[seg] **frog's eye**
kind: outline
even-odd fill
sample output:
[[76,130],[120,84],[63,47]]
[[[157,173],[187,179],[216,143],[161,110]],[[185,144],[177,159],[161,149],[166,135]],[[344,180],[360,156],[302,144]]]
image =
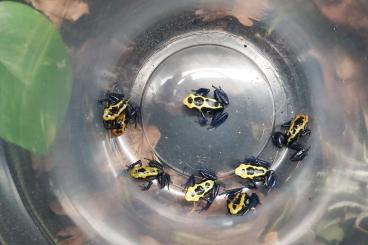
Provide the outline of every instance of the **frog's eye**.
[[241,168],[241,172],[244,173],[247,171],[243,168],[242,170]]
[[205,183],[205,187],[208,187],[206,188],[210,187],[210,183],[206,182],[208,183]]
[[193,198],[195,195],[195,193],[192,192],[191,195]]
[[193,98],[189,97],[187,100],[187,102],[191,104],[193,102]]

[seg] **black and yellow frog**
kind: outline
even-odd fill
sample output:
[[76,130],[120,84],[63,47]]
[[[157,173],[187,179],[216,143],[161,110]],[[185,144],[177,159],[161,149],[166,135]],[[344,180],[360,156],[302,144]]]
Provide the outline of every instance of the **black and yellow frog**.
[[236,175],[250,182],[250,188],[256,188],[256,182],[262,182],[266,188],[270,189],[270,188],[274,187],[275,183],[276,183],[274,171],[269,169],[271,167],[271,163],[252,156],[248,158],[241,162],[240,162],[239,166],[235,169],[235,175]]
[[198,171],[198,173],[201,178],[202,179],[198,182],[195,181],[195,176],[191,175],[185,185],[185,200],[189,202],[197,202],[201,200],[205,200],[207,202],[205,206],[199,211],[207,210],[211,205],[215,199],[219,192],[220,186],[216,181],[217,179],[217,175],[207,169],[203,169]]
[[304,159],[308,152],[310,147],[306,148],[296,141],[301,137],[311,134],[311,130],[307,128],[309,121],[309,115],[298,113],[292,120],[280,126],[284,128],[288,128],[286,134],[281,132],[276,132],[272,134],[272,141],[277,147],[281,148],[285,146],[297,151],[291,156],[290,160],[295,161],[299,161]]
[[191,91],[183,100],[183,104],[190,109],[195,109],[199,111],[201,116],[198,122],[202,125],[206,125],[208,121],[204,113],[210,112],[213,114],[212,119],[210,124],[210,128],[215,128],[221,125],[229,117],[228,113],[224,111],[225,106],[229,105],[229,100],[227,95],[221,87],[218,88],[213,86],[215,90],[214,91],[214,98],[209,98],[207,96],[211,89],[203,88]]
[[148,183],[147,184],[142,186],[142,190],[148,190],[151,186],[153,182],[152,181],[157,179],[158,183],[158,184],[161,189],[165,187],[166,185],[169,189],[169,186],[171,182],[171,178],[169,174],[165,173],[164,169],[162,164],[155,160],[147,159],[148,161],[148,165],[143,166],[142,161],[140,160],[136,161],[138,162],[133,163],[128,166],[127,170],[131,178],[144,181]]
[[114,121],[114,125],[111,129],[111,131],[114,136],[120,136],[124,134],[125,133],[126,125],[126,115],[127,114],[123,113]]
[[113,135],[118,136],[122,135],[125,131],[127,123],[132,122],[137,123],[139,115],[139,107],[125,99],[123,94],[115,93],[108,93],[106,98],[99,101],[102,104],[104,104],[104,108],[102,118],[105,128],[112,131]]
[[257,205],[261,204],[258,196],[255,192],[250,195],[242,190],[244,189],[242,188],[239,188],[235,189],[226,191],[226,200],[228,213],[231,215],[243,215],[246,213],[250,210],[254,210]]

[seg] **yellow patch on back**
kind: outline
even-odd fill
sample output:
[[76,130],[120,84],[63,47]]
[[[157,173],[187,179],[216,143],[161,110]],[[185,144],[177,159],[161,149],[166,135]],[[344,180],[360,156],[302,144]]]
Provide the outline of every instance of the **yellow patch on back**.
[[139,179],[145,179],[150,177],[154,177],[158,175],[161,171],[161,170],[155,167],[147,166],[134,166],[130,171],[130,175],[132,178]]
[[262,166],[258,166],[247,164],[241,163],[235,170],[235,174],[240,177],[246,179],[251,179],[264,176],[267,173],[268,169]]
[[287,142],[289,143],[297,138],[299,134],[305,130],[307,125],[309,121],[309,119],[308,115],[302,114],[297,114],[292,121],[290,126],[287,132]]
[[206,180],[202,182],[201,182],[190,187],[189,186],[185,194],[185,200],[188,201],[196,202],[200,200],[200,198],[201,198],[211,191],[215,184],[216,183],[212,180]]
[[237,214],[245,208],[245,203],[248,198],[246,193],[237,193],[233,199],[233,200],[230,201],[227,206],[229,211],[232,215],[236,215]]
[[194,93],[189,93],[183,100],[183,104],[189,108],[189,109],[193,109],[194,108],[200,111],[201,111],[204,109],[211,110],[215,110],[222,109],[223,107],[217,100],[210,98],[198,95],[192,94]]
[[122,100],[104,109],[103,116],[103,120],[106,121],[112,121],[118,118],[124,111],[127,107],[128,103],[126,100]]

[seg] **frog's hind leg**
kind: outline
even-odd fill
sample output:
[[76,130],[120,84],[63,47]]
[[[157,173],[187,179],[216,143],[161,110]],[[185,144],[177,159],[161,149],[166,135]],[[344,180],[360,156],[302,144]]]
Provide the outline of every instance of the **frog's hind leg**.
[[144,158],[147,160],[148,160],[148,164],[150,167],[154,167],[158,168],[162,170],[163,169],[163,165],[159,162],[153,159]]
[[225,190],[225,192],[220,194],[220,195],[225,194],[228,200],[229,199],[233,199],[238,192],[242,192],[243,191],[243,187],[239,187],[241,188],[229,189],[231,190]]
[[252,193],[250,197],[249,198],[249,208],[253,210],[254,210],[257,205],[261,204],[260,200],[257,194],[256,193]]
[[126,110],[127,119],[135,124],[135,129],[137,126],[137,124],[141,124],[142,122],[141,118],[141,114],[140,107],[137,105],[133,103],[128,103]]
[[206,168],[202,168],[204,169],[200,169],[198,172],[198,173],[201,177],[205,179],[216,180],[217,178],[216,174],[210,170]]
[[281,148],[286,145],[287,142],[285,134],[284,134],[280,132],[276,132],[274,133],[273,133],[271,137],[273,144],[279,148]]
[[226,121],[228,117],[229,116],[227,112],[223,112],[223,110],[221,110],[214,113],[211,121],[210,126],[208,129],[213,129],[218,127]]
[[161,189],[165,187],[166,186],[167,186],[169,190],[169,187],[171,182],[171,178],[169,174],[165,173],[162,173],[158,178],[158,182]]
[[290,148],[297,151],[290,157],[291,162],[292,161],[299,161],[303,160],[308,153],[310,146],[307,148],[304,147],[304,146],[297,142],[293,142],[293,143],[289,145]]
[[219,86],[218,88],[212,85],[213,88],[215,89],[214,94],[215,99],[223,105],[229,105],[229,99],[227,95],[223,89]]
[[123,100],[125,96],[123,95],[125,94],[117,93],[109,92],[105,95],[107,95],[107,99],[104,100],[107,101],[110,105],[113,104],[117,103],[118,101]]

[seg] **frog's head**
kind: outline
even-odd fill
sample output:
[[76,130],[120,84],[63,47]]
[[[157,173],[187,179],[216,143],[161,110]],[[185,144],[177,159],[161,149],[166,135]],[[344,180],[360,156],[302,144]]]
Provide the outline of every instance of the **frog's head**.
[[191,93],[187,95],[183,100],[183,104],[189,108],[192,109],[195,105],[194,106],[194,101],[195,95]]

